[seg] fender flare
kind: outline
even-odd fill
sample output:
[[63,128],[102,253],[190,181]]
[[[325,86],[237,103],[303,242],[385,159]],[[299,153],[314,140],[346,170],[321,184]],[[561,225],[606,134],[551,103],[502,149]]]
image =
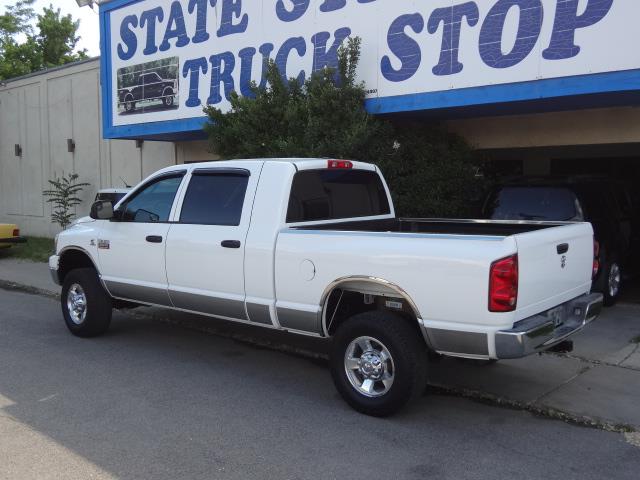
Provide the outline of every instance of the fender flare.
[[406,291],[396,284],[387,280],[377,277],[357,275],[352,275],[339,278],[330,283],[325,289],[322,295],[319,307],[319,312],[322,334],[329,339],[330,335],[328,331],[326,313],[327,303],[331,294],[335,289],[347,284],[351,284],[354,286],[353,291],[358,291],[358,285],[370,285],[378,287],[380,294],[392,294],[407,301],[414,313],[420,329],[427,345],[431,347],[431,343],[427,334],[423,319],[417,305]]

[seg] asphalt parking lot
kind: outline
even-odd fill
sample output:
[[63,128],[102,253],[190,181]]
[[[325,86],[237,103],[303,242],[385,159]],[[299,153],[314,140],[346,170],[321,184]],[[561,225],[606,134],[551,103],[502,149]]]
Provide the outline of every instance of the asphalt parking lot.
[[228,479],[384,478],[493,479],[531,478],[636,479],[640,470],[640,449],[621,434],[572,425],[505,408],[489,406],[456,397],[427,394],[417,404],[391,419],[374,419],[350,411],[336,393],[323,363],[143,318],[117,313],[108,336],[84,341],[67,334],[56,300],[0,289],[0,479],[148,478],[153,479],[205,478]]

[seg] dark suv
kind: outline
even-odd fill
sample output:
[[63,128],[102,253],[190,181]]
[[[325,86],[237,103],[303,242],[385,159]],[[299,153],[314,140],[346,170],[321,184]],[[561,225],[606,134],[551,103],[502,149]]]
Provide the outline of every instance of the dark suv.
[[624,183],[603,178],[571,177],[561,178],[525,178],[503,184],[493,190],[487,198],[483,207],[483,217],[491,219],[502,220],[555,221],[586,221],[592,224],[599,248],[598,257],[600,268],[594,280],[593,290],[604,294],[605,305],[613,305],[619,297],[622,283],[622,272],[630,271],[635,260],[631,255],[633,251],[632,245],[637,244],[638,236],[638,224],[630,192]]

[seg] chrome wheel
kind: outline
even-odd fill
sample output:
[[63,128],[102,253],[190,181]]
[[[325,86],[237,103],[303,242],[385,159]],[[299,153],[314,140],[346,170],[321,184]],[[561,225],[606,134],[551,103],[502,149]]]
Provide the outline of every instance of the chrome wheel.
[[85,293],[82,287],[78,284],[73,284],[69,289],[67,295],[67,307],[70,318],[76,325],[80,325],[85,321],[87,313],[87,301]]
[[372,337],[364,336],[353,340],[346,349],[344,360],[345,372],[350,383],[357,392],[368,397],[379,397],[385,395],[391,387],[394,381],[395,371],[393,359],[389,351],[382,342]]
[[620,290],[621,278],[621,269],[617,263],[612,263],[609,273],[608,284],[608,292],[610,297],[615,297],[619,294]]

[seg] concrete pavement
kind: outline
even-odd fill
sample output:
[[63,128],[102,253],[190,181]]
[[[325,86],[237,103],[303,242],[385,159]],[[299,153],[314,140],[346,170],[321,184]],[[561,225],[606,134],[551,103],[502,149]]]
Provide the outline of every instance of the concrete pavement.
[[[636,343],[640,338],[640,305],[622,304],[610,309],[605,309],[601,317],[574,337],[575,350],[569,356],[547,353],[510,361],[501,361],[494,365],[483,365],[447,358],[431,366],[429,377],[430,384],[442,390],[555,417],[614,430],[640,430],[640,409],[637,404],[640,397],[640,344]],[[323,358],[326,354],[325,341],[270,331],[157,308],[139,308],[128,315],[172,323],[263,346]],[[3,259],[0,263],[0,285],[23,284],[53,295],[60,290],[50,279],[46,264]]]
[[640,450],[633,445],[634,437],[542,419],[527,412],[494,407],[455,397],[427,394],[414,405],[391,419],[376,419],[355,413],[338,397],[324,364],[142,317],[116,313],[110,332],[96,340],[72,337],[65,328],[56,300],[0,289],[0,478],[77,479],[151,478],[156,479],[357,479],[378,478],[497,479],[635,479],[640,468]]

